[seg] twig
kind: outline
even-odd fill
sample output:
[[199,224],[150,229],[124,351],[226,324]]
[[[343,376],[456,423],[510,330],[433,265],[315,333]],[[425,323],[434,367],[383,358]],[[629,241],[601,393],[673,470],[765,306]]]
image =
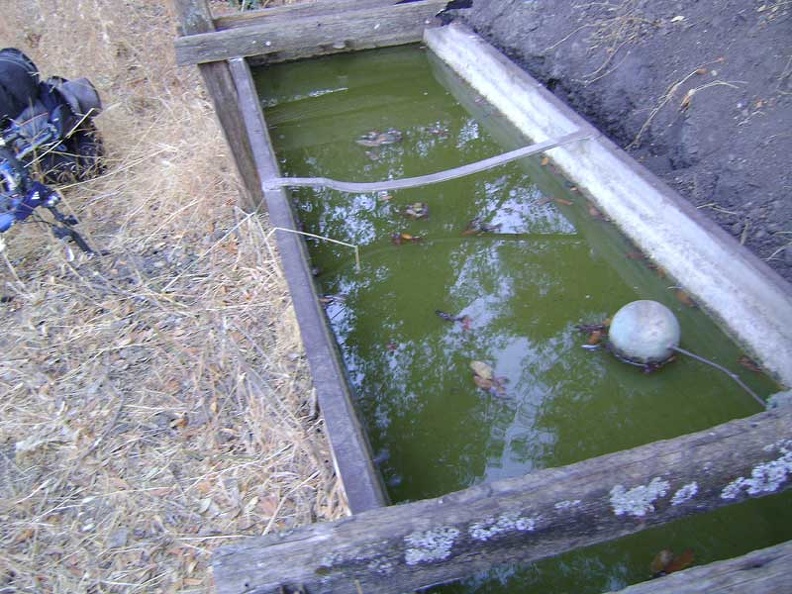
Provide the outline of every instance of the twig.
[[631,143],[628,146],[628,148],[634,148],[638,145],[643,134],[648,128],[654,118],[671,99],[681,85],[692,77],[696,75],[700,72],[700,67],[694,70],[678,81],[669,86],[663,96],[659,104],[652,109],[649,116],[640,129],[638,133]]
[[790,242],[785,245],[778,248],[769,256],[764,260],[768,261],[773,260],[776,256],[791,246],[792,246],[792,242]]
[[709,208],[718,212],[730,215],[737,216],[739,213],[727,210],[722,208],[713,202],[714,203],[709,203],[696,207],[699,209]]
[[291,229],[279,227],[273,227],[266,237],[268,237],[276,231],[281,231],[310,237],[342,245],[353,249],[355,254],[356,270],[360,273],[361,267],[359,249],[358,245],[338,240],[328,237]]

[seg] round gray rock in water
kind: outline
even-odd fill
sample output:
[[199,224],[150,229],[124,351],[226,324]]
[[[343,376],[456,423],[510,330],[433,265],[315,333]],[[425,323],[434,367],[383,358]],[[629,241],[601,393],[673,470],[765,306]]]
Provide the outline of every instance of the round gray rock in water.
[[663,304],[650,300],[640,300],[629,303],[621,308],[613,317],[608,333],[609,339],[616,355],[632,362],[643,364],[665,362],[673,353],[672,347],[678,346],[680,338],[680,327],[675,315]]

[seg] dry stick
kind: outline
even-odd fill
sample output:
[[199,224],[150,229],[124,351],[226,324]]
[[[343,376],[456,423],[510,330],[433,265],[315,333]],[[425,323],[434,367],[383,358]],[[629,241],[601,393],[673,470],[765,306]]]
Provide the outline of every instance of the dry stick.
[[622,57],[620,61],[611,68],[607,68],[611,63],[616,54],[627,44],[632,41],[629,39],[621,43],[598,69],[584,76],[579,80],[585,85],[589,85],[603,78],[617,69],[622,62],[628,57],[629,53]]
[[169,290],[185,273],[189,269],[190,269],[200,262],[214,250],[219,245],[232,234],[249,218],[253,217],[257,213],[249,213],[248,215],[233,226],[197,258],[184,267],[181,272],[177,275],[166,285],[161,290],[162,293]]
[[695,354],[683,348],[676,346],[670,346],[671,349],[715,368],[723,372],[736,382],[747,392],[764,408],[766,407],[766,403],[741,380],[737,374],[718,364],[705,358]]
[[[5,250],[5,249],[1,249],[2,256],[11,274],[12,275],[22,291],[26,290],[25,284],[18,275],[13,265],[10,261]],[[4,248],[4,241],[2,247]]]
[[580,26],[564,37],[552,45],[546,48],[542,52],[542,54],[546,54],[554,50],[563,43],[569,39],[574,35],[583,29],[597,26],[597,23],[588,23]]
[[354,193],[365,193],[416,187],[438,183],[481,172],[512,161],[538,153],[572,142],[592,138],[589,132],[577,131],[555,139],[548,140],[524,147],[469,164],[435,173],[416,177],[376,182],[345,182],[322,177],[316,178],[273,178],[266,180],[263,184],[265,190],[273,190],[284,187],[324,187],[340,191]]
[[[358,245],[353,244],[325,236],[318,235],[307,232],[301,231],[280,227],[274,227],[267,236],[268,238],[274,231],[281,231],[310,237],[321,240],[327,241],[349,247],[353,249],[355,254],[356,267],[356,271],[360,272],[361,268],[359,249]],[[302,178],[293,178],[297,180]],[[316,178],[307,178],[311,180]]]
[[791,246],[792,246],[792,242],[790,242],[785,245],[778,248],[769,256],[764,260],[768,261],[773,260],[776,256]]
[[628,148],[637,147],[643,134],[649,126],[654,118],[672,98],[681,85],[694,76],[701,73],[701,69],[708,65],[720,61],[714,60],[703,65],[692,71],[681,79],[670,85],[663,96],[661,101],[651,111],[649,116],[640,129],[637,135],[628,146]]

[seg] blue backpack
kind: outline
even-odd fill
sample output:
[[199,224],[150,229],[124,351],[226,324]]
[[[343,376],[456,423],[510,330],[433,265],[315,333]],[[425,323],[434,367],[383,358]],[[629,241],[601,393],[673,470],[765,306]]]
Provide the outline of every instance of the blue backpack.
[[[102,169],[103,146],[92,118],[101,111],[101,101],[93,85],[85,78],[70,80],[54,76],[43,82],[35,65],[24,53],[14,48],[0,49],[0,209],[0,233],[29,217],[39,205],[48,208],[62,226],[54,226],[58,235],[68,235],[77,240],[79,236],[69,227],[77,221],[70,217],[65,217],[55,208],[61,196],[48,185],[85,180],[98,174]],[[80,238],[80,248],[85,245]]]

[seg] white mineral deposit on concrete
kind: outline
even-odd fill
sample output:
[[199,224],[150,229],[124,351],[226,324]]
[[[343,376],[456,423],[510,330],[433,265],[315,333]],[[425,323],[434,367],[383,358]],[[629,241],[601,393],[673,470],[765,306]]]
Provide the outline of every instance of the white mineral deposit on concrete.
[[614,512],[617,516],[626,515],[637,517],[643,517],[649,512],[654,511],[654,507],[653,502],[659,498],[666,495],[670,486],[669,482],[657,477],[651,480],[650,485],[643,485],[627,490],[621,485],[617,485],[613,487],[610,493],[610,501]]
[[685,485],[675,492],[671,500],[671,504],[675,506],[686,502],[693,498],[698,492],[698,485],[694,480],[693,482]]
[[474,523],[469,529],[469,534],[473,539],[481,541],[486,541],[493,537],[506,533],[516,531],[531,531],[535,529],[536,523],[538,517],[523,517],[519,513],[501,514],[497,519],[492,517],[480,522]]
[[409,565],[444,560],[449,556],[453,545],[460,532],[452,527],[446,527],[409,534],[404,540],[408,547],[405,552],[405,562]]

